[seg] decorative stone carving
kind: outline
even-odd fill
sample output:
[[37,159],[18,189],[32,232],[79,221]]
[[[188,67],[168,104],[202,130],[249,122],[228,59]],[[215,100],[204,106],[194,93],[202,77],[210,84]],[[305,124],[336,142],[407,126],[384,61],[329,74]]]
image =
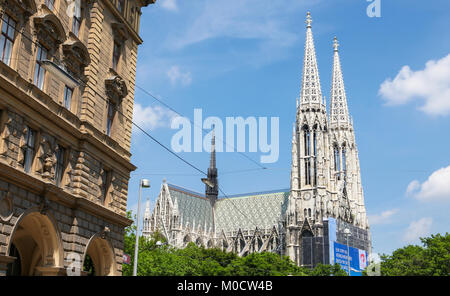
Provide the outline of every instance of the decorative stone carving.
[[125,24],[121,23],[112,23],[111,25],[113,32],[114,38],[117,42],[122,43],[123,43],[127,40],[129,36],[128,31]]
[[64,28],[59,20],[50,10],[44,9],[43,13],[33,18],[34,24],[34,33],[37,37],[40,42],[44,45],[48,47],[50,53],[54,53],[60,44],[64,42],[66,34]]
[[13,201],[10,192],[2,191],[0,193],[0,219],[5,222],[10,220],[13,214]]
[[84,68],[90,64],[90,58],[89,53],[86,47],[73,33],[69,33],[69,37],[62,46],[63,50],[64,57],[63,58],[63,62],[67,69],[71,72],[75,74],[76,76],[81,77],[84,73]]
[[50,179],[54,177],[54,166],[56,162],[53,149],[53,144],[51,140],[47,135],[43,135],[40,143],[38,161],[38,165],[37,172],[45,179]]
[[116,75],[114,76],[109,78],[105,80],[105,84],[107,96],[111,99],[114,104],[119,105],[124,97],[128,94],[128,92],[127,87],[125,82],[120,76]]
[[34,0],[0,0],[0,16],[2,16],[5,12],[12,15],[15,19],[19,20],[20,27],[27,23],[31,15],[37,12],[37,8]]
[[108,226],[104,226],[103,230],[101,231],[100,236],[102,239],[106,239],[109,236],[110,232],[110,228]]

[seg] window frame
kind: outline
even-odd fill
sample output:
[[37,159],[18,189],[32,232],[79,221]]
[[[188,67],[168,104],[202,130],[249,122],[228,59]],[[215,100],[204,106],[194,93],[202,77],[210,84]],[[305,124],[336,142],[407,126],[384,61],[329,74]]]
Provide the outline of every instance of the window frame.
[[27,131],[25,140],[25,144],[23,150],[23,158],[24,156],[23,165],[24,171],[29,174],[31,170],[33,165],[34,157],[36,152],[35,148],[36,144],[35,142],[36,140],[37,132],[30,127],[26,126]]
[[112,172],[111,170],[104,167],[103,168],[102,167],[104,174],[101,176],[102,182],[101,188],[102,192],[102,197],[101,195],[103,205],[108,206],[107,201],[108,203],[108,195],[110,191],[112,180],[111,175],[112,177]]
[[[63,101],[63,105],[66,109],[70,111],[71,109],[71,105],[74,92],[74,89],[69,87],[70,86],[65,85],[64,90]],[[67,95],[69,92],[67,91],[70,91],[70,96],[69,99]]]
[[112,136],[112,132],[115,114],[115,104],[109,100],[108,99],[107,106],[107,113],[106,130],[106,134],[110,137]]
[[62,185],[63,185],[63,179],[65,167],[65,155],[66,149],[62,146],[58,144],[57,147],[56,155],[55,172],[55,183],[58,187]]
[[[81,9],[81,1],[79,0],[75,0],[75,5],[72,20],[72,33],[79,38],[80,33],[81,29],[82,22]],[[79,15],[78,17],[76,16]]]
[[[38,43],[36,56],[34,76],[33,80],[33,84],[41,90],[43,90],[45,85],[46,72],[45,68],[41,66],[41,61],[48,58],[49,51],[45,46],[40,43]],[[43,54],[41,53],[45,52],[45,58],[42,58]]]
[[[6,19],[2,17],[2,24],[0,38],[1,42],[0,46],[1,54],[0,60],[9,66],[11,65],[11,58],[13,51],[15,41],[16,37],[16,29],[17,23],[11,16],[6,13],[5,12]],[[10,44],[9,49],[9,56],[6,61],[5,57],[6,49],[8,44]],[[13,37],[10,36],[10,32],[9,31],[11,28],[12,30]],[[4,27],[6,23],[6,32],[4,32]],[[14,22],[13,26],[10,22]]]
[[116,7],[120,14],[124,16],[125,15],[126,1],[124,0],[116,0]]
[[119,42],[115,41],[114,42],[113,46],[112,61],[112,69],[117,72],[118,70],[121,57],[122,53],[122,46]]

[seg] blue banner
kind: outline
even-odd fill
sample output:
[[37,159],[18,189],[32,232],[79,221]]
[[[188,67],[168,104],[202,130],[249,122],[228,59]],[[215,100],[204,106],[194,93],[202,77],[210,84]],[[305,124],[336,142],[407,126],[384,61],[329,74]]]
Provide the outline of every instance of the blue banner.
[[340,244],[336,242],[333,242],[333,259],[335,260],[329,261],[333,264],[338,263],[341,267],[343,269],[348,273],[348,267],[350,264],[350,275],[355,276],[360,276],[362,271],[366,268],[367,264],[366,259],[367,261],[367,253],[366,251],[351,247],[347,247],[346,245]]

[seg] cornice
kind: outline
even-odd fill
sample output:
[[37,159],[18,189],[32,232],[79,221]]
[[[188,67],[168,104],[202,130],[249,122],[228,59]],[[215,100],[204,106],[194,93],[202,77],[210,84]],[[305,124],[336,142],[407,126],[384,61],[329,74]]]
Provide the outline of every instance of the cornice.
[[[2,75],[0,75],[0,84],[5,91],[9,93],[21,102],[34,110],[42,116],[47,112],[51,112],[53,116],[45,116],[45,120],[49,121],[67,132],[71,137],[75,137],[78,141],[77,146],[79,146],[81,141],[87,141],[110,157],[124,167],[130,171],[134,171],[137,167],[129,162],[131,153],[126,150],[115,141],[111,139],[102,133],[94,126],[85,120],[81,120],[75,115],[56,102],[49,96],[40,90],[33,84],[22,78],[17,72],[0,62],[0,69],[5,69],[11,77],[12,76],[18,85],[22,86],[22,88],[18,87]],[[35,93],[45,102],[42,102],[30,95],[30,93]],[[108,141],[117,151],[113,149],[104,142]],[[99,138],[104,137],[103,141]]]
[[53,184],[40,180],[35,177],[10,166],[0,161],[0,171],[1,173],[0,178],[17,186],[33,193],[37,195],[42,196],[49,200],[62,204],[74,210],[83,210],[116,225],[127,226],[131,225],[132,221],[126,217],[116,213],[109,209],[101,205],[95,203],[85,198],[73,195]]

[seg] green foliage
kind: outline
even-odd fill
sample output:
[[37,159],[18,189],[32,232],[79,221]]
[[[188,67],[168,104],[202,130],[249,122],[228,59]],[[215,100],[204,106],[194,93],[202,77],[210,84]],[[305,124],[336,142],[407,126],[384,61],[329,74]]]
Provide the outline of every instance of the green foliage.
[[[296,275],[307,275],[307,270],[299,267],[286,256],[282,256],[272,253],[263,252],[251,254],[245,257],[240,257],[233,253],[225,252],[217,248],[206,249],[202,247],[198,247],[194,243],[190,243],[183,249],[176,249],[164,244],[166,241],[165,237],[159,233],[154,233],[150,239],[146,239],[142,237],[139,240],[138,267],[137,276],[153,276],[157,275],[166,276],[229,276],[238,275],[271,276]],[[133,224],[125,229],[124,248],[124,252],[132,257],[129,265],[123,264],[123,276],[131,276],[133,272],[135,237],[136,226]],[[159,246],[155,245],[157,241],[161,241],[164,245]],[[130,220],[133,215],[129,211],[127,215]]]
[[343,270],[339,264],[331,265],[318,264],[314,269],[308,271],[308,275],[313,276],[346,276],[348,275],[345,270]]
[[446,233],[445,235],[437,234],[427,238],[420,238],[423,246],[411,245],[395,250],[391,255],[387,255],[383,254],[381,257],[381,274],[385,276],[450,276],[450,234]]
[[[167,245],[165,237],[160,233],[154,233],[150,239],[139,238],[139,249],[138,276],[154,276],[158,275],[167,276],[284,276],[288,275],[301,276],[347,276],[346,272],[337,264],[333,266],[320,264],[313,269],[300,268],[292,261],[288,257],[266,252],[250,254],[242,258],[233,253],[228,253],[216,248],[206,249],[190,242],[185,249],[176,249]],[[409,245],[395,251],[390,255],[381,255],[381,275],[391,276],[422,275],[450,275],[450,236],[447,232],[444,236],[440,234],[421,239],[424,247]],[[133,224],[125,229],[124,252],[132,257],[129,265],[123,264],[123,275],[132,276],[134,254],[135,236],[136,226]],[[157,240],[163,242],[161,246],[156,245]],[[131,212],[127,212],[128,218],[132,217]]]

